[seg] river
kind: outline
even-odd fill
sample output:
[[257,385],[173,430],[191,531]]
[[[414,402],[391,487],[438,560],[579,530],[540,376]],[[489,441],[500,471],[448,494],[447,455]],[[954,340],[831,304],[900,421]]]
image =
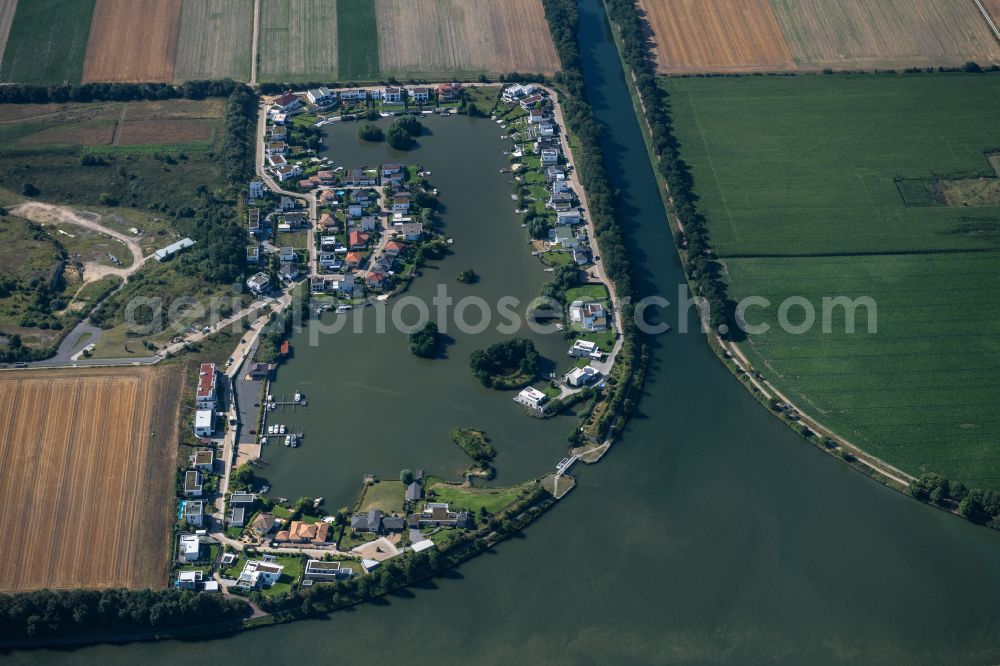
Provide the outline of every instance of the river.
[[[653,363],[639,411],[609,454],[597,467],[574,469],[581,483],[566,499],[518,538],[422,587],[324,619],[265,629],[219,640],[90,647],[76,650],[16,652],[12,663],[219,663],[236,659],[269,664],[399,659],[408,664],[479,663],[613,664],[628,663],[995,663],[1000,660],[1000,569],[998,535],[911,500],[869,480],[807,444],[759,407],[696,335],[673,334],[653,341]],[[617,187],[621,188],[628,233],[643,292],[674,294],[682,276],[621,73],[598,0],[581,0],[583,61],[597,116],[610,127],[604,139]]]

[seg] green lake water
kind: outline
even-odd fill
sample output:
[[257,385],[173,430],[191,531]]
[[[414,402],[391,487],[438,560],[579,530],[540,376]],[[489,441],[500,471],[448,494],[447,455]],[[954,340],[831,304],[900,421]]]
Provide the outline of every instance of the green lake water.
[[[654,339],[652,367],[639,411],[608,456],[597,467],[574,468],[580,486],[521,536],[423,586],[333,616],[213,640],[18,652],[3,657],[8,663],[110,664],[245,661],[268,664],[398,660],[411,664],[608,664],[719,663],[990,664],[1000,660],[1000,536],[889,491],[807,444],[759,407],[696,335],[671,334]],[[318,427],[304,421],[330,422],[329,440],[275,457],[271,473],[278,487],[292,492],[337,492],[337,457],[346,456],[358,466],[420,465],[422,449],[445,461],[449,442],[423,440],[423,434],[464,420],[492,430],[501,452],[497,462],[505,479],[547,468],[559,452],[567,421],[538,424],[502,407],[505,396],[485,394],[465,380],[450,409],[420,387],[440,387],[439,376],[425,380],[398,377],[404,390],[427,405],[416,422],[398,419],[388,409],[376,424],[349,426],[361,441],[336,438],[336,422],[348,419],[337,401],[323,407],[314,402],[302,416],[309,438],[319,439]],[[583,61],[597,116],[610,127],[605,140],[643,293],[674,294],[682,276],[617,59],[597,0],[581,0]],[[287,389],[325,372],[332,397],[345,399],[335,357],[378,353],[325,345],[305,362],[318,370],[284,372]],[[383,387],[394,366],[410,367],[403,344],[386,340],[387,368],[349,381]],[[456,260],[440,268],[451,278],[476,226],[448,218],[449,232],[456,237]],[[497,258],[513,269],[533,270],[521,251]],[[440,179],[443,198],[457,210],[452,184]],[[469,153],[475,161],[501,160],[493,151]],[[400,410],[399,403],[372,392],[368,399]],[[364,451],[367,446],[392,455],[391,463]],[[460,371],[427,369],[468,380]],[[460,359],[460,341],[448,352]],[[297,364],[307,352],[297,345]],[[357,469],[343,478],[357,481]]]

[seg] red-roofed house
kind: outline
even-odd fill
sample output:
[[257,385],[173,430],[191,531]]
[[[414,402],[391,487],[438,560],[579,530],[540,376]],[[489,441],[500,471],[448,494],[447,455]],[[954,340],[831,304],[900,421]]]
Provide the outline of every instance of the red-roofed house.
[[405,244],[395,241],[391,241],[386,244],[384,252],[385,255],[395,258],[405,248]]
[[196,405],[198,410],[214,410],[216,406],[217,391],[216,378],[217,374],[215,364],[209,363],[202,363],[199,370],[198,386],[196,396]]
[[301,101],[298,96],[291,93],[286,93],[274,99],[274,105],[281,109],[283,111],[288,112],[301,106]]
[[349,245],[350,249],[363,249],[367,247],[370,238],[369,234],[355,230],[352,230],[349,235]]
[[360,264],[362,260],[362,254],[359,252],[349,252],[345,255],[344,262],[345,266],[353,268],[357,268]]

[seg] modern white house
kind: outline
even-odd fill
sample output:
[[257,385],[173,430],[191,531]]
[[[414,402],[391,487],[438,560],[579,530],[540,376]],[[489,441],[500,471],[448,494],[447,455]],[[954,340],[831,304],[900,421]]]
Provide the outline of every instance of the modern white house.
[[571,302],[570,311],[570,322],[574,324],[579,324],[584,331],[596,332],[606,330],[607,326],[607,315],[602,304],[597,302],[585,302],[581,300]]
[[201,473],[196,470],[188,470],[185,472],[184,487],[184,494],[188,497],[200,497],[202,494],[202,480]]
[[184,503],[183,517],[185,521],[200,528],[203,524],[204,514],[204,508],[202,500],[189,500]]
[[540,161],[542,167],[553,166],[558,164],[559,156],[559,150],[554,148],[548,148],[540,150]]
[[280,579],[284,566],[273,562],[256,560],[250,560],[246,564],[237,581],[236,586],[248,590],[252,590],[267,586],[271,586]]
[[266,293],[269,289],[269,279],[266,273],[262,272],[259,272],[247,280],[247,285],[251,292],[258,294]]
[[544,411],[544,404],[547,400],[547,396],[543,392],[531,387],[527,387],[521,391],[514,399],[515,402],[535,410],[540,411]]
[[429,101],[431,93],[429,88],[425,87],[416,87],[409,90],[410,97],[417,103],[425,103]]
[[575,388],[583,387],[588,385],[595,381],[601,376],[599,371],[589,365],[581,368],[575,368],[565,375],[565,380],[568,385]]
[[249,182],[249,196],[252,198],[263,198],[265,195],[265,189],[264,184],[262,180],[254,180]]
[[179,537],[180,549],[180,555],[184,561],[191,562],[198,560],[200,551],[200,540],[198,536],[193,534],[184,534]]
[[598,345],[594,342],[583,340],[576,340],[567,352],[570,357],[581,358],[595,358],[600,359],[601,355]]
[[306,94],[307,99],[311,104],[318,105],[326,105],[336,100],[336,94],[328,88],[322,85],[320,88],[314,89],[309,89]]
[[329,562],[312,559],[307,561],[303,577],[306,580],[310,580],[318,582],[325,582],[336,581],[341,574],[341,566],[340,562]]
[[396,104],[401,103],[403,99],[404,90],[398,87],[387,87],[383,93],[383,101],[387,103]]
[[236,506],[231,509],[229,524],[234,527],[244,527],[246,518],[246,509],[242,506]]
[[302,175],[303,171],[298,165],[292,165],[287,163],[275,168],[275,174],[279,181],[284,182]]
[[195,414],[194,433],[197,437],[211,437],[214,432],[214,412],[210,409],[198,409]]

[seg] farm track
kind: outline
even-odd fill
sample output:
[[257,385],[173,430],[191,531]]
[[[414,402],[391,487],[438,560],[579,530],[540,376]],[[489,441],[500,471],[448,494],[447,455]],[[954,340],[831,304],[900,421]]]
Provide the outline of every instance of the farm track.
[[0,554],[8,564],[0,574],[0,591],[119,586],[135,588],[160,587],[165,583],[172,508],[171,489],[176,454],[171,445],[175,438],[183,376],[183,366],[150,369],[61,371],[32,371],[5,374],[0,381],[0,397],[8,407],[0,416],[0,478],[0,517],[7,532]]

